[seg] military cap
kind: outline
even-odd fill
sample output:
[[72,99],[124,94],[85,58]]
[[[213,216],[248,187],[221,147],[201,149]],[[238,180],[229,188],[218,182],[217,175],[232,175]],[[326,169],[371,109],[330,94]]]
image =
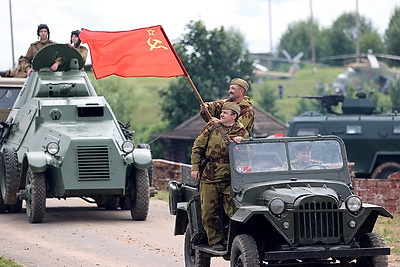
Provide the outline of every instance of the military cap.
[[230,85],[238,85],[240,86],[247,91],[249,88],[249,84],[244,80],[240,78],[235,78],[231,80]]
[[311,149],[311,145],[307,143],[299,143],[296,147],[296,151],[310,151]]
[[231,110],[235,111],[239,116],[240,114],[240,107],[237,103],[233,102],[225,102],[222,108],[222,110]]

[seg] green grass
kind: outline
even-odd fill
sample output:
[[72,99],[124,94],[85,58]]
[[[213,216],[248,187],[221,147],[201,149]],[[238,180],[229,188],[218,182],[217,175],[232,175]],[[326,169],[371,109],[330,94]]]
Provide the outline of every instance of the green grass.
[[383,236],[387,246],[392,248],[391,253],[392,254],[396,255],[400,255],[400,218],[399,214],[394,214],[394,218],[392,219],[384,217],[379,217],[376,226],[375,224],[374,232],[375,232]]
[[0,258],[0,267],[21,267],[24,265],[21,265],[16,262],[12,260],[1,257]]
[[[318,67],[317,72],[313,73],[311,66],[305,66],[298,71],[293,79],[287,80],[267,80],[266,83],[269,88],[276,88],[276,95],[278,95],[278,85],[281,84],[284,89],[284,95],[283,99],[277,99],[275,104],[278,108],[277,116],[287,122],[292,116],[298,115],[296,112],[299,105],[300,98],[290,98],[287,96],[292,96],[299,95],[297,96],[315,95],[318,87],[322,87],[326,89],[332,90],[331,85],[337,75],[345,71],[340,67]],[[257,92],[264,85],[260,83],[252,84],[252,87]],[[255,91],[254,95],[258,95]],[[264,109],[264,107],[259,107]],[[328,91],[327,93],[332,92]]]

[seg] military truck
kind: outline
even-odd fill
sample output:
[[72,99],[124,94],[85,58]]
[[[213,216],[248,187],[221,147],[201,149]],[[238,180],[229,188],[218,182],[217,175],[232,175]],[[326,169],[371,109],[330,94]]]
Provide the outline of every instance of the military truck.
[[[234,206],[234,214],[230,219],[221,215],[225,237],[225,251],[217,251],[208,245],[201,219],[198,185],[190,176],[190,165],[182,165],[182,182],[173,181],[169,182],[169,205],[170,213],[176,216],[174,235],[184,235],[184,254],[186,266],[210,266],[210,257],[222,257],[226,260],[230,260],[232,266],[321,266],[325,264],[341,264],[341,266],[388,266],[387,257],[390,253],[390,248],[385,246],[383,238],[372,230],[379,216],[392,218],[391,214],[382,207],[365,203],[355,194],[350,177],[347,158],[343,141],[337,136],[311,136],[309,137],[286,137],[243,140],[240,144],[232,143],[229,149],[232,195]],[[310,146],[312,163],[306,164],[301,168],[294,168],[297,147],[304,145]]]
[[[120,206],[131,211],[132,220],[146,220],[149,206],[149,179],[147,170],[151,162],[151,153],[148,145],[144,144],[136,147],[117,120],[105,98],[98,96],[87,75],[82,71],[83,61],[78,51],[63,44],[52,44],[40,50],[33,61],[34,72],[27,78],[6,120],[1,123],[0,136],[0,181],[1,191],[0,212],[19,212],[22,208],[22,201],[25,201],[28,218],[30,223],[39,223],[45,220],[46,198],[66,199],[72,197],[79,197],[108,209],[116,209]],[[56,72],[52,72],[49,68],[53,63],[55,58],[61,58],[62,63]]]
[[[346,98],[342,95],[327,95],[325,96],[306,96],[302,98],[319,99],[323,107],[327,110],[328,114],[326,115],[316,112],[306,112],[298,116],[293,117],[290,121],[287,136],[328,135],[336,135],[342,138],[345,142],[348,155],[350,161],[355,163],[353,170],[358,178],[366,178],[385,179],[391,174],[400,170],[400,117],[397,111],[389,114],[377,114],[376,107],[369,98]],[[334,113],[332,106],[336,106],[341,102],[342,113],[333,115],[328,113]]]

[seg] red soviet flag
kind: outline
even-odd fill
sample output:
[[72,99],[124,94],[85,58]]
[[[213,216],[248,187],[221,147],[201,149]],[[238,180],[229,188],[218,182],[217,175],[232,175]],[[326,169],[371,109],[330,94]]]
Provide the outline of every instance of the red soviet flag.
[[184,75],[188,75],[181,61],[166,35],[162,27],[159,25],[157,26],[126,31],[109,32],[103,31],[91,31],[83,28],[79,37],[83,43],[88,43],[90,50],[94,74],[97,80],[111,75],[117,75],[123,77],[172,77]]

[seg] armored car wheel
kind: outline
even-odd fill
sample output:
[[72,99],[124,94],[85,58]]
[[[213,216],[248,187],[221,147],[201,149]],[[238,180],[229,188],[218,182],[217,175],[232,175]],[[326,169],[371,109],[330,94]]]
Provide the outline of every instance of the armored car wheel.
[[259,267],[260,265],[258,251],[256,243],[253,237],[249,235],[243,234],[235,237],[232,244],[231,255],[231,267]]
[[[384,267],[388,266],[388,259],[387,255],[379,255],[375,256],[367,257],[362,257],[358,259],[357,260],[357,265],[355,266],[364,267],[366,266],[371,267]],[[381,235],[374,233],[365,233],[360,240],[360,243],[361,247],[384,247],[385,243]]]
[[44,221],[44,218],[46,206],[46,191],[45,178],[43,173],[35,173],[29,168],[27,173],[26,182],[26,210],[30,223],[40,223]]
[[1,191],[3,199],[5,204],[9,205],[17,203],[17,193],[19,189],[20,183],[20,170],[17,153],[15,149],[8,148],[4,148],[1,157],[0,161],[1,181]]
[[387,179],[389,175],[398,171],[400,171],[400,164],[396,162],[387,162],[380,165],[376,168],[375,169],[371,175],[371,178],[376,179]]
[[130,186],[130,206],[131,216],[133,220],[141,221],[146,220],[148,212],[149,206],[150,194],[149,183],[149,179],[147,170],[139,169],[134,169],[135,178],[131,177]]

